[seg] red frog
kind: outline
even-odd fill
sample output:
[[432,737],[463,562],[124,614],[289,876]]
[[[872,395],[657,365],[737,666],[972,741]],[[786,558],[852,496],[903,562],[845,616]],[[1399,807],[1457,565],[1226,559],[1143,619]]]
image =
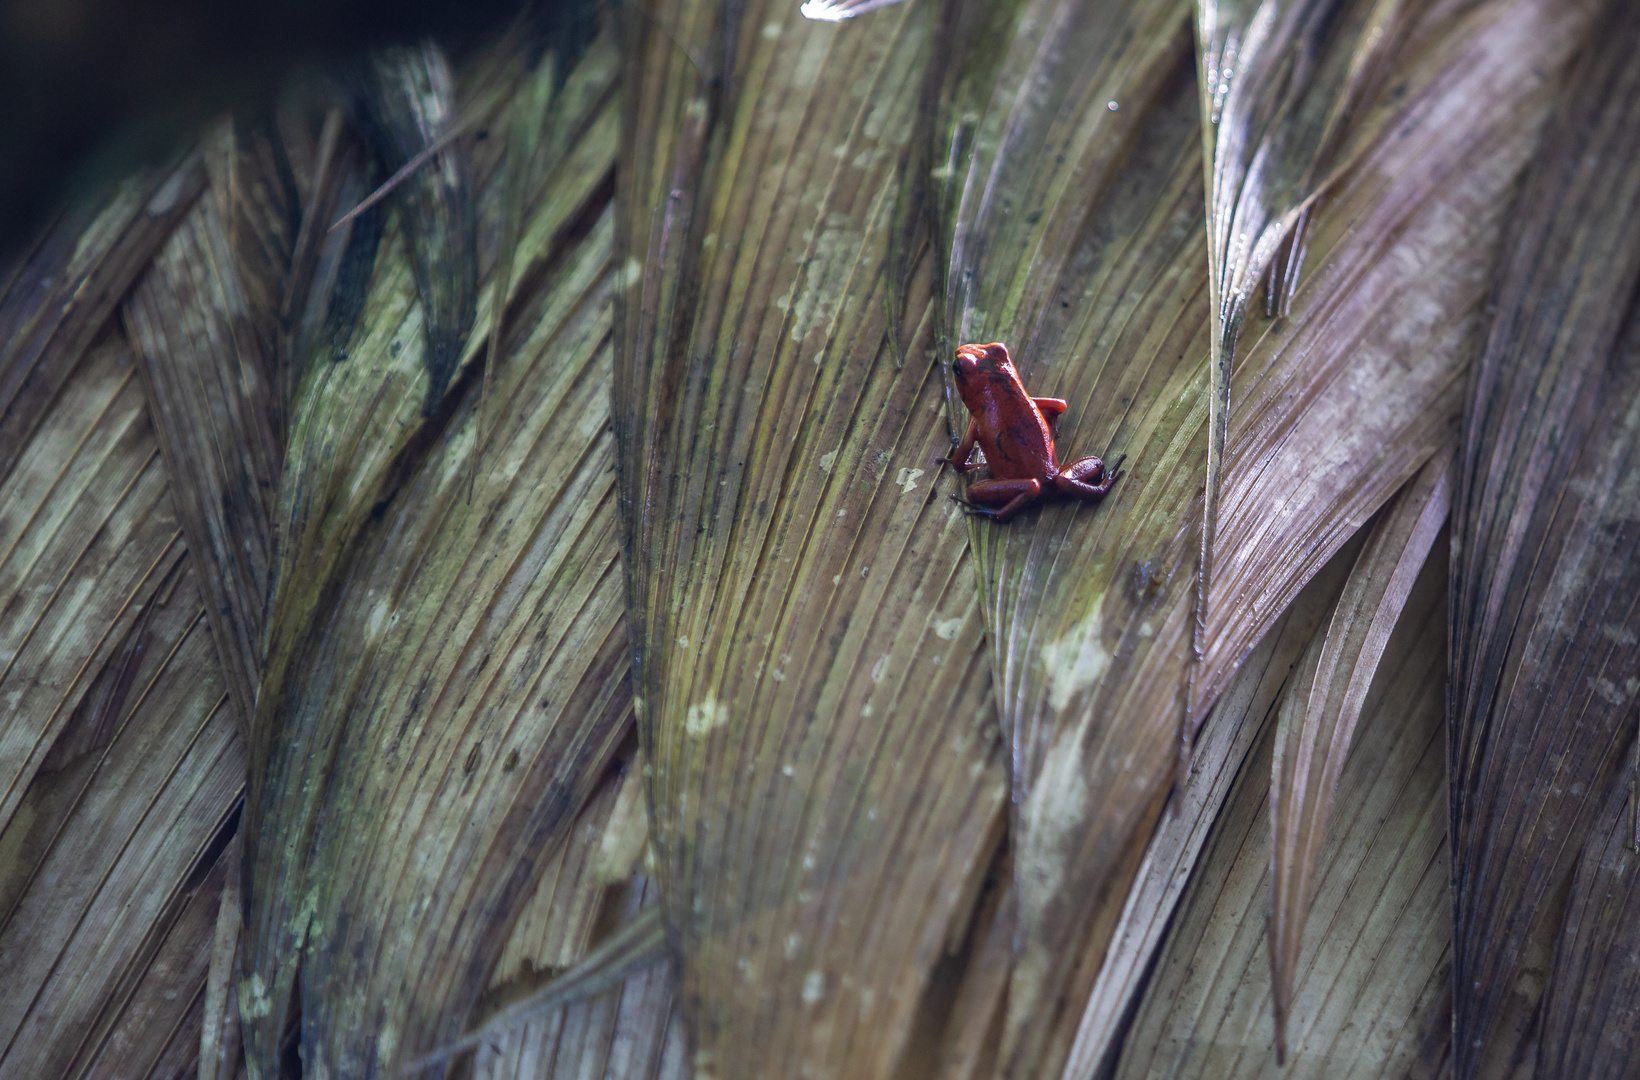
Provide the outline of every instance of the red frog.
[[968,501],[951,495],[971,513],[989,516],[1006,523],[1028,506],[1050,496],[1075,498],[1087,502],[1100,502],[1121,474],[1122,455],[1109,473],[1099,457],[1084,457],[1060,468],[1049,424],[1068,408],[1064,400],[1029,396],[1003,343],[961,345],[951,366],[957,387],[972,420],[952,457],[934,458],[935,463],[950,463],[959,474],[975,467],[968,462],[977,441],[993,478],[972,483],[967,488]]

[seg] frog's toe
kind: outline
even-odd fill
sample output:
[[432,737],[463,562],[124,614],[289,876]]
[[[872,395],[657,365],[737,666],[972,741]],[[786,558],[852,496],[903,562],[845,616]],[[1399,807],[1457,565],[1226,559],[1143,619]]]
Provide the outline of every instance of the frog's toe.
[[971,516],[980,516],[995,517],[998,513],[995,509],[983,506],[964,499],[955,494],[951,494],[948,498],[963,508],[965,513]]

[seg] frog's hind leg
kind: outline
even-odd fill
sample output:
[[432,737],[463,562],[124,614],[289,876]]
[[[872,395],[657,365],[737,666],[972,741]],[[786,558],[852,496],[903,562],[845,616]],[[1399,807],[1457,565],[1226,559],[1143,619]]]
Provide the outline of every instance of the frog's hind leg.
[[[1009,522],[1020,510],[1041,498],[1042,482],[1034,479],[993,479],[971,483],[967,489],[968,501],[952,495],[952,499],[962,505],[969,514],[989,516],[999,522]],[[999,504],[1001,509],[990,509]]]
[[[1118,457],[1114,467],[1107,473],[1102,460],[1096,457],[1081,458],[1068,464],[1051,482],[1056,492],[1070,497],[1096,502],[1104,497],[1121,474],[1121,465],[1125,458],[1125,454]],[[1092,478],[1091,483],[1085,478]]]

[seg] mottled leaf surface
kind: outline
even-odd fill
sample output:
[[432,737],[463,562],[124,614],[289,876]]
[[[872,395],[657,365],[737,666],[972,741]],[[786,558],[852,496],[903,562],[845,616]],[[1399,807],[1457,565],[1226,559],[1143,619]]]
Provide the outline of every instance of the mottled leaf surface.
[[[589,61],[580,78],[602,84],[602,93],[565,95],[584,111],[548,118],[577,134],[533,196],[518,250],[519,289],[494,377],[498,403],[482,444],[476,440],[478,338],[466,341],[463,369],[440,410],[425,417],[424,317],[403,225],[389,223],[358,329],[341,354],[314,357],[299,392],[280,492],[281,553],[252,756],[247,842],[250,878],[239,1000],[253,1076],[272,1076],[286,1008],[298,979],[304,1065],[314,1076],[381,1076],[464,1031],[531,887],[592,789],[631,715],[609,418],[611,182],[616,137],[611,64]],[[482,452],[481,466],[468,498],[471,455]]]
[[638,653],[641,739],[649,766],[657,877],[680,961],[679,1000],[693,1030],[696,1076],[891,1077],[922,995],[952,936],[959,940],[1000,832],[1006,786],[962,516],[936,491],[930,458],[948,446],[942,383],[933,365],[930,275],[926,259],[902,298],[888,273],[901,162],[910,152],[933,11],[902,4],[835,26],[802,21],[793,5],[674,2],[631,18],[626,155],[620,180],[625,248],[616,390]]

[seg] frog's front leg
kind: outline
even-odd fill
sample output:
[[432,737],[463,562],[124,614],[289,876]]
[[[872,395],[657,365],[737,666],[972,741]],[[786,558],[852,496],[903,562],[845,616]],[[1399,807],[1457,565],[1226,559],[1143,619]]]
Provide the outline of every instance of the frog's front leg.
[[1040,397],[1033,397],[1032,401],[1047,422],[1051,424],[1063,413],[1068,409],[1068,403],[1063,399]]
[[[999,522],[1008,522],[1021,510],[1038,500],[1042,492],[1042,483],[1035,479],[992,479],[972,483],[967,490],[970,501],[962,500],[953,494],[952,499],[965,507],[969,514],[988,516]],[[988,508],[1002,503],[1000,510]]]
[[975,466],[968,464],[978,437],[978,421],[971,418],[962,441],[955,449],[951,457],[943,457],[937,456],[932,459],[933,465],[950,464],[957,473],[964,473]]

